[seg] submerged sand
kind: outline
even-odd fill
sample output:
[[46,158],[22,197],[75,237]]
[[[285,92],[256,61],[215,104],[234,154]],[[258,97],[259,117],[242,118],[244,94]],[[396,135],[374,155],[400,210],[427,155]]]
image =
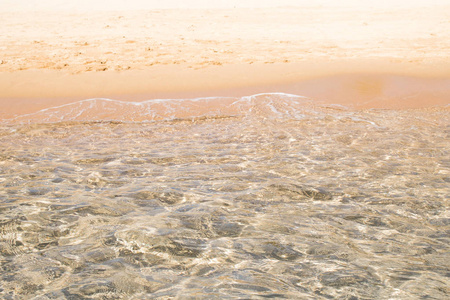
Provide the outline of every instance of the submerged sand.
[[193,299],[311,299],[444,299],[449,292],[448,198],[450,177],[449,166],[448,112],[438,109],[371,111],[352,112],[334,107],[319,109],[305,105],[301,111],[283,110],[292,99],[260,96],[249,115],[224,118],[203,118],[145,123],[81,122],[0,126],[0,247],[2,298],[77,299]]

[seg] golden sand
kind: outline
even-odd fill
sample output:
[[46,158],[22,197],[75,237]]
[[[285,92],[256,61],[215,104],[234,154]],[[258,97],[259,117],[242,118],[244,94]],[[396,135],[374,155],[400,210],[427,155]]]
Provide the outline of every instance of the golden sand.
[[263,92],[285,92],[308,96],[321,101],[344,104],[359,108],[377,107],[392,108],[422,107],[448,104],[450,85],[450,5],[398,7],[381,6],[377,7],[344,5],[340,7],[310,6],[306,7],[201,9],[169,9],[108,11],[99,9],[92,11],[0,11],[0,96],[1,116],[8,117],[63,103],[94,97],[108,97],[116,99],[139,101],[156,98],[190,98],[200,96],[221,96],[244,95]]

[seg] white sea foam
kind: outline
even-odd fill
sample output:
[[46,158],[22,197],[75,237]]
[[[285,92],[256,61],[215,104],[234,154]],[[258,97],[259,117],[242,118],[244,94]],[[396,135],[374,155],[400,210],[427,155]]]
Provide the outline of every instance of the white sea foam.
[[283,93],[263,93],[242,97],[203,97],[191,99],[153,99],[140,102],[127,101],[105,98],[93,98],[47,108],[31,113],[21,115],[3,121],[7,123],[49,123],[73,121],[108,121],[141,122],[181,119],[189,119],[203,117],[256,116],[274,118],[302,118],[307,110],[312,111],[314,107],[312,100],[302,96]]

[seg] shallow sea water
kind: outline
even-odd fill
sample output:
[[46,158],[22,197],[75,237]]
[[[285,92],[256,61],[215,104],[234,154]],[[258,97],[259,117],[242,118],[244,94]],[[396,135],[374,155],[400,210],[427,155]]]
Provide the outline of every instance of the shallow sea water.
[[[17,118],[0,126],[0,297],[6,299],[275,299],[447,299],[450,293],[450,217],[449,210],[450,184],[450,118],[448,107],[401,111],[389,110],[352,111],[338,106],[318,106],[303,97],[281,94],[266,94],[238,99],[210,99],[132,104],[104,99],[89,100]],[[204,104],[210,102],[212,109],[204,114]]]

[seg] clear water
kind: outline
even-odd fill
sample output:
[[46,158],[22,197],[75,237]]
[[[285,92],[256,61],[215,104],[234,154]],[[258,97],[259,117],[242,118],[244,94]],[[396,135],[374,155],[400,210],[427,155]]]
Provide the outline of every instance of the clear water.
[[450,182],[450,128],[449,107],[416,110],[379,110],[353,111],[337,106],[318,106],[303,97],[281,94],[265,94],[241,98],[149,101],[141,104],[101,99],[86,100],[6,121],[0,127],[0,297],[6,299],[245,299],[283,298],[302,299],[446,299],[450,292],[450,216],[449,212]]

